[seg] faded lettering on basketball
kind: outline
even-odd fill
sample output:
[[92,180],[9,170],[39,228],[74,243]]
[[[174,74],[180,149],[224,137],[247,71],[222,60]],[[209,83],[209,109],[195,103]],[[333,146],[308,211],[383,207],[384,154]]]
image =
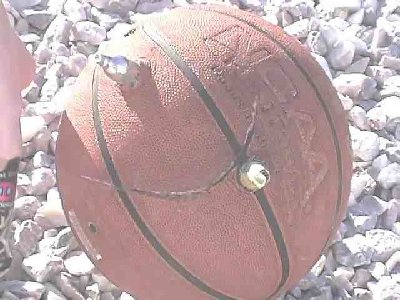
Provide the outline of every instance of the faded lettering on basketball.
[[285,72],[279,64],[274,63],[271,58],[268,62],[268,67],[263,68],[262,72],[263,74],[262,78],[267,85],[272,89],[274,93],[277,97],[280,103],[284,104],[289,102],[294,99],[295,99],[298,93],[296,88],[294,84],[290,78]]
[[[287,207],[286,211],[288,224],[293,226],[301,215],[308,214],[312,211],[312,196],[316,189],[323,181],[328,171],[328,162],[325,156],[312,149],[312,141],[315,135],[316,125],[310,114],[305,111],[299,112],[292,109],[290,103],[299,99],[296,85],[284,69],[262,43],[255,43],[252,34],[238,25],[234,25],[227,28],[210,37],[206,38],[205,42],[213,55],[220,57],[212,68],[214,76],[221,83],[245,118],[250,115],[252,102],[256,100],[257,106],[256,129],[252,149],[256,152],[268,151],[270,157],[280,158],[267,163],[273,170],[277,170],[285,178],[279,183],[281,187],[281,203],[285,203]],[[297,131],[300,138],[300,145],[296,145],[289,135],[290,131]],[[292,149],[299,149],[302,160],[293,160],[300,154]],[[304,176],[308,177],[308,182],[300,179]],[[234,88],[238,86],[242,86],[241,90]],[[280,135],[272,134],[281,131]],[[258,75],[254,76],[255,71]]]
[[219,58],[223,64],[221,66],[228,67],[226,68],[237,67],[243,73],[252,69],[252,67],[258,65],[263,60],[267,59],[270,54],[264,45],[254,42],[254,36],[238,25],[232,25],[217,33],[211,36],[204,38],[205,43],[209,50],[214,56]]
[[309,184],[306,189],[304,198],[299,202],[305,212],[311,211],[310,198],[316,189],[322,182],[328,172],[328,162],[326,157],[322,154],[317,152],[312,149],[312,142],[316,132],[316,125],[314,120],[311,115],[305,112],[295,111],[290,111],[290,116],[298,128],[298,129],[302,142],[300,146],[301,154],[303,158],[307,163],[307,170],[306,175],[309,176]]
[[[262,77],[265,83],[274,93],[286,115],[288,122],[295,125],[300,137],[301,142],[299,148],[302,159],[306,162],[304,171],[300,176],[307,176],[309,180],[304,181],[308,183],[304,188],[304,196],[297,199],[300,211],[305,214],[312,212],[312,206],[310,202],[311,197],[317,188],[322,182],[328,171],[328,165],[327,158],[322,154],[317,152],[312,149],[312,142],[316,132],[316,125],[312,115],[304,111],[296,111],[287,106],[289,100],[297,96],[297,91],[292,82],[281,67],[274,63],[268,63],[273,67],[261,69]],[[286,86],[286,89],[278,89],[279,85]]]
[[[280,173],[277,175],[285,180],[279,180],[280,190],[280,194],[275,196],[280,198],[280,202],[288,207],[285,211],[287,223],[293,226],[296,222],[296,208],[298,205],[298,195],[302,195],[304,188],[302,182],[298,177],[302,175],[298,172],[299,166],[299,162],[294,160],[296,156],[293,150],[288,132],[290,125],[285,114],[277,102],[272,100],[272,91],[264,88],[259,90],[260,92],[258,99],[261,105],[270,108],[259,113],[259,117],[256,121],[261,125],[257,127],[258,134],[255,140],[255,146],[253,151],[262,155],[268,154],[272,159],[268,163],[270,166],[271,170],[276,170]],[[282,133],[279,135],[273,133],[278,131]]]
[[[282,141],[277,143],[281,149],[282,159],[287,160],[289,167],[286,165],[286,176],[289,180],[285,182],[284,194],[286,201],[292,208],[294,203],[302,214],[309,214],[312,210],[311,198],[316,189],[323,181],[328,171],[328,165],[327,158],[322,154],[312,149],[312,142],[315,136],[316,130],[316,125],[314,120],[311,115],[305,111],[296,111],[290,108],[290,100],[297,97],[297,91],[293,83],[285,73],[283,69],[275,64],[268,63],[271,68],[262,68],[258,69],[264,82],[272,92],[279,103],[272,103],[265,104],[269,107],[270,114],[275,115],[281,122],[281,127],[289,129],[289,127],[295,125],[300,138],[299,148],[302,158],[305,163],[301,168],[305,171],[300,174],[296,169],[292,158],[296,157],[297,153],[286,151],[296,147],[291,147],[289,138],[284,138],[284,133],[280,136]],[[303,193],[303,197],[297,197],[297,192],[289,186],[295,184],[293,176],[305,176],[310,180],[302,181],[306,185],[301,187]],[[277,110],[273,111],[271,109],[274,105],[279,106],[282,111]],[[267,115],[268,110],[264,109],[263,118]],[[288,172],[294,172],[292,176],[288,176]],[[285,86],[286,88],[279,89],[278,86]],[[288,216],[290,222],[294,216]],[[264,103],[267,100],[263,96]],[[269,147],[268,143],[263,146]]]

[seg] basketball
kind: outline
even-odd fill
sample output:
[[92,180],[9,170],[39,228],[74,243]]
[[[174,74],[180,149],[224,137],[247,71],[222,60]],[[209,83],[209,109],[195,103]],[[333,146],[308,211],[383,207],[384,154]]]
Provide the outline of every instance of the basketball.
[[352,170],[350,145],[346,116],[336,92],[327,76],[308,51],[295,39],[256,15],[225,6],[213,5],[193,5],[160,14],[138,25],[122,38],[111,41],[106,53],[98,54],[80,75],[61,121],[56,153],[57,180],[66,216],[80,244],[97,268],[114,284],[142,300],[167,299],[274,299],[295,285],[309,270],[328,246],[344,216],[349,194]]

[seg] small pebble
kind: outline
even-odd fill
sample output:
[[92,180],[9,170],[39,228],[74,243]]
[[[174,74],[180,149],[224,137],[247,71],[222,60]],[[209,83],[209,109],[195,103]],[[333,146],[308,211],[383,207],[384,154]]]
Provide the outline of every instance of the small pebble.
[[396,252],[400,250],[400,236],[388,230],[378,229],[372,229],[374,230],[367,231],[365,235],[366,237],[366,242],[372,249],[372,255],[371,260],[375,262],[386,262],[391,255]]
[[349,113],[350,119],[356,127],[357,126],[359,129],[364,130],[369,130],[370,128],[367,118],[367,114],[364,109],[359,106],[354,106],[350,111]]
[[42,284],[37,282],[29,281],[25,281],[14,280],[10,281],[4,281],[0,282],[0,292],[3,291],[8,291],[10,292],[21,299],[35,299],[39,300],[45,290],[45,286]]
[[382,277],[382,276],[387,275],[386,265],[381,262],[373,262],[368,266],[368,270],[370,271],[372,277],[376,279],[376,280],[380,280]]
[[94,266],[87,256],[82,252],[73,252],[66,256],[64,263],[66,269],[70,274],[78,276],[90,274],[94,269]]
[[14,203],[14,217],[20,220],[25,220],[32,219],[36,213],[37,209],[42,205],[39,199],[35,196],[23,196],[21,197],[16,199]]
[[80,21],[84,21],[88,20],[89,15],[90,7],[87,3],[82,3],[77,0],[67,0],[64,5],[64,11],[69,20],[73,22],[74,23],[76,23]]
[[364,161],[372,161],[376,157],[377,157],[380,151],[379,146],[379,142],[378,135],[372,132],[366,131],[361,131],[357,129],[352,129],[354,130],[350,130],[353,150],[353,156],[357,159]]
[[356,269],[353,277],[351,280],[352,283],[354,287],[365,288],[367,285],[367,281],[368,283],[371,279],[371,274],[369,270],[364,268],[360,268]]
[[93,22],[87,21],[80,21],[82,22],[77,22],[73,28],[72,31],[71,39],[74,41],[79,41],[88,42],[93,45],[98,45],[103,41],[105,40],[107,35],[106,30],[102,27]]
[[24,259],[22,265],[24,269],[27,273],[29,275],[37,281],[42,283],[47,281],[56,274],[60,272],[63,268],[63,262],[62,258],[55,256],[51,257],[41,253],[36,253]]
[[67,298],[63,295],[61,291],[57,289],[54,285],[48,282],[44,283],[46,290],[44,294],[45,299],[48,300],[66,300]]
[[377,178],[377,180],[381,186],[387,189],[389,189],[396,185],[400,185],[400,165],[397,163],[392,163],[382,169]]
[[14,241],[14,247],[25,257],[32,255],[36,250],[38,241],[42,238],[43,232],[43,228],[39,224],[34,221],[30,220],[26,220],[19,224],[15,230],[13,239]]
[[327,60],[332,67],[336,70],[344,70],[348,67],[349,67],[353,60],[355,52],[355,48],[354,44],[349,41],[344,41],[340,42],[335,45],[335,47],[330,50],[327,55]]
[[358,74],[342,74],[337,77],[333,79],[333,83],[337,90],[341,93],[345,95],[349,96],[355,100],[359,100],[368,99],[374,95],[376,91],[376,81],[370,77],[363,74]]
[[371,261],[373,254],[373,250],[369,244],[369,241],[363,235],[357,234],[352,237],[346,238],[338,242],[333,245],[333,253],[337,261],[344,266],[355,267],[364,265],[368,265]]

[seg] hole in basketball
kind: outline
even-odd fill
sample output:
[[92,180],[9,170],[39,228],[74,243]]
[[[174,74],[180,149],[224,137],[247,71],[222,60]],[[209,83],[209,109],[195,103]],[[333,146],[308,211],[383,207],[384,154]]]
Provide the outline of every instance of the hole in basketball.
[[89,222],[88,226],[89,226],[90,231],[93,233],[97,233],[97,226],[93,223]]

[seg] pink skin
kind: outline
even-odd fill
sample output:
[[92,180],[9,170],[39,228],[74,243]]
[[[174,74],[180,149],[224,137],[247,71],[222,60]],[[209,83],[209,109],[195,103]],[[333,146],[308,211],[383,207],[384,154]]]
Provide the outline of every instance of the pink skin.
[[6,10],[0,0],[0,121],[0,171],[4,169],[8,161],[13,158],[21,155],[21,144],[20,119],[22,104],[20,93],[22,89],[26,87],[32,79],[35,71],[35,64],[33,59],[10,25]]

